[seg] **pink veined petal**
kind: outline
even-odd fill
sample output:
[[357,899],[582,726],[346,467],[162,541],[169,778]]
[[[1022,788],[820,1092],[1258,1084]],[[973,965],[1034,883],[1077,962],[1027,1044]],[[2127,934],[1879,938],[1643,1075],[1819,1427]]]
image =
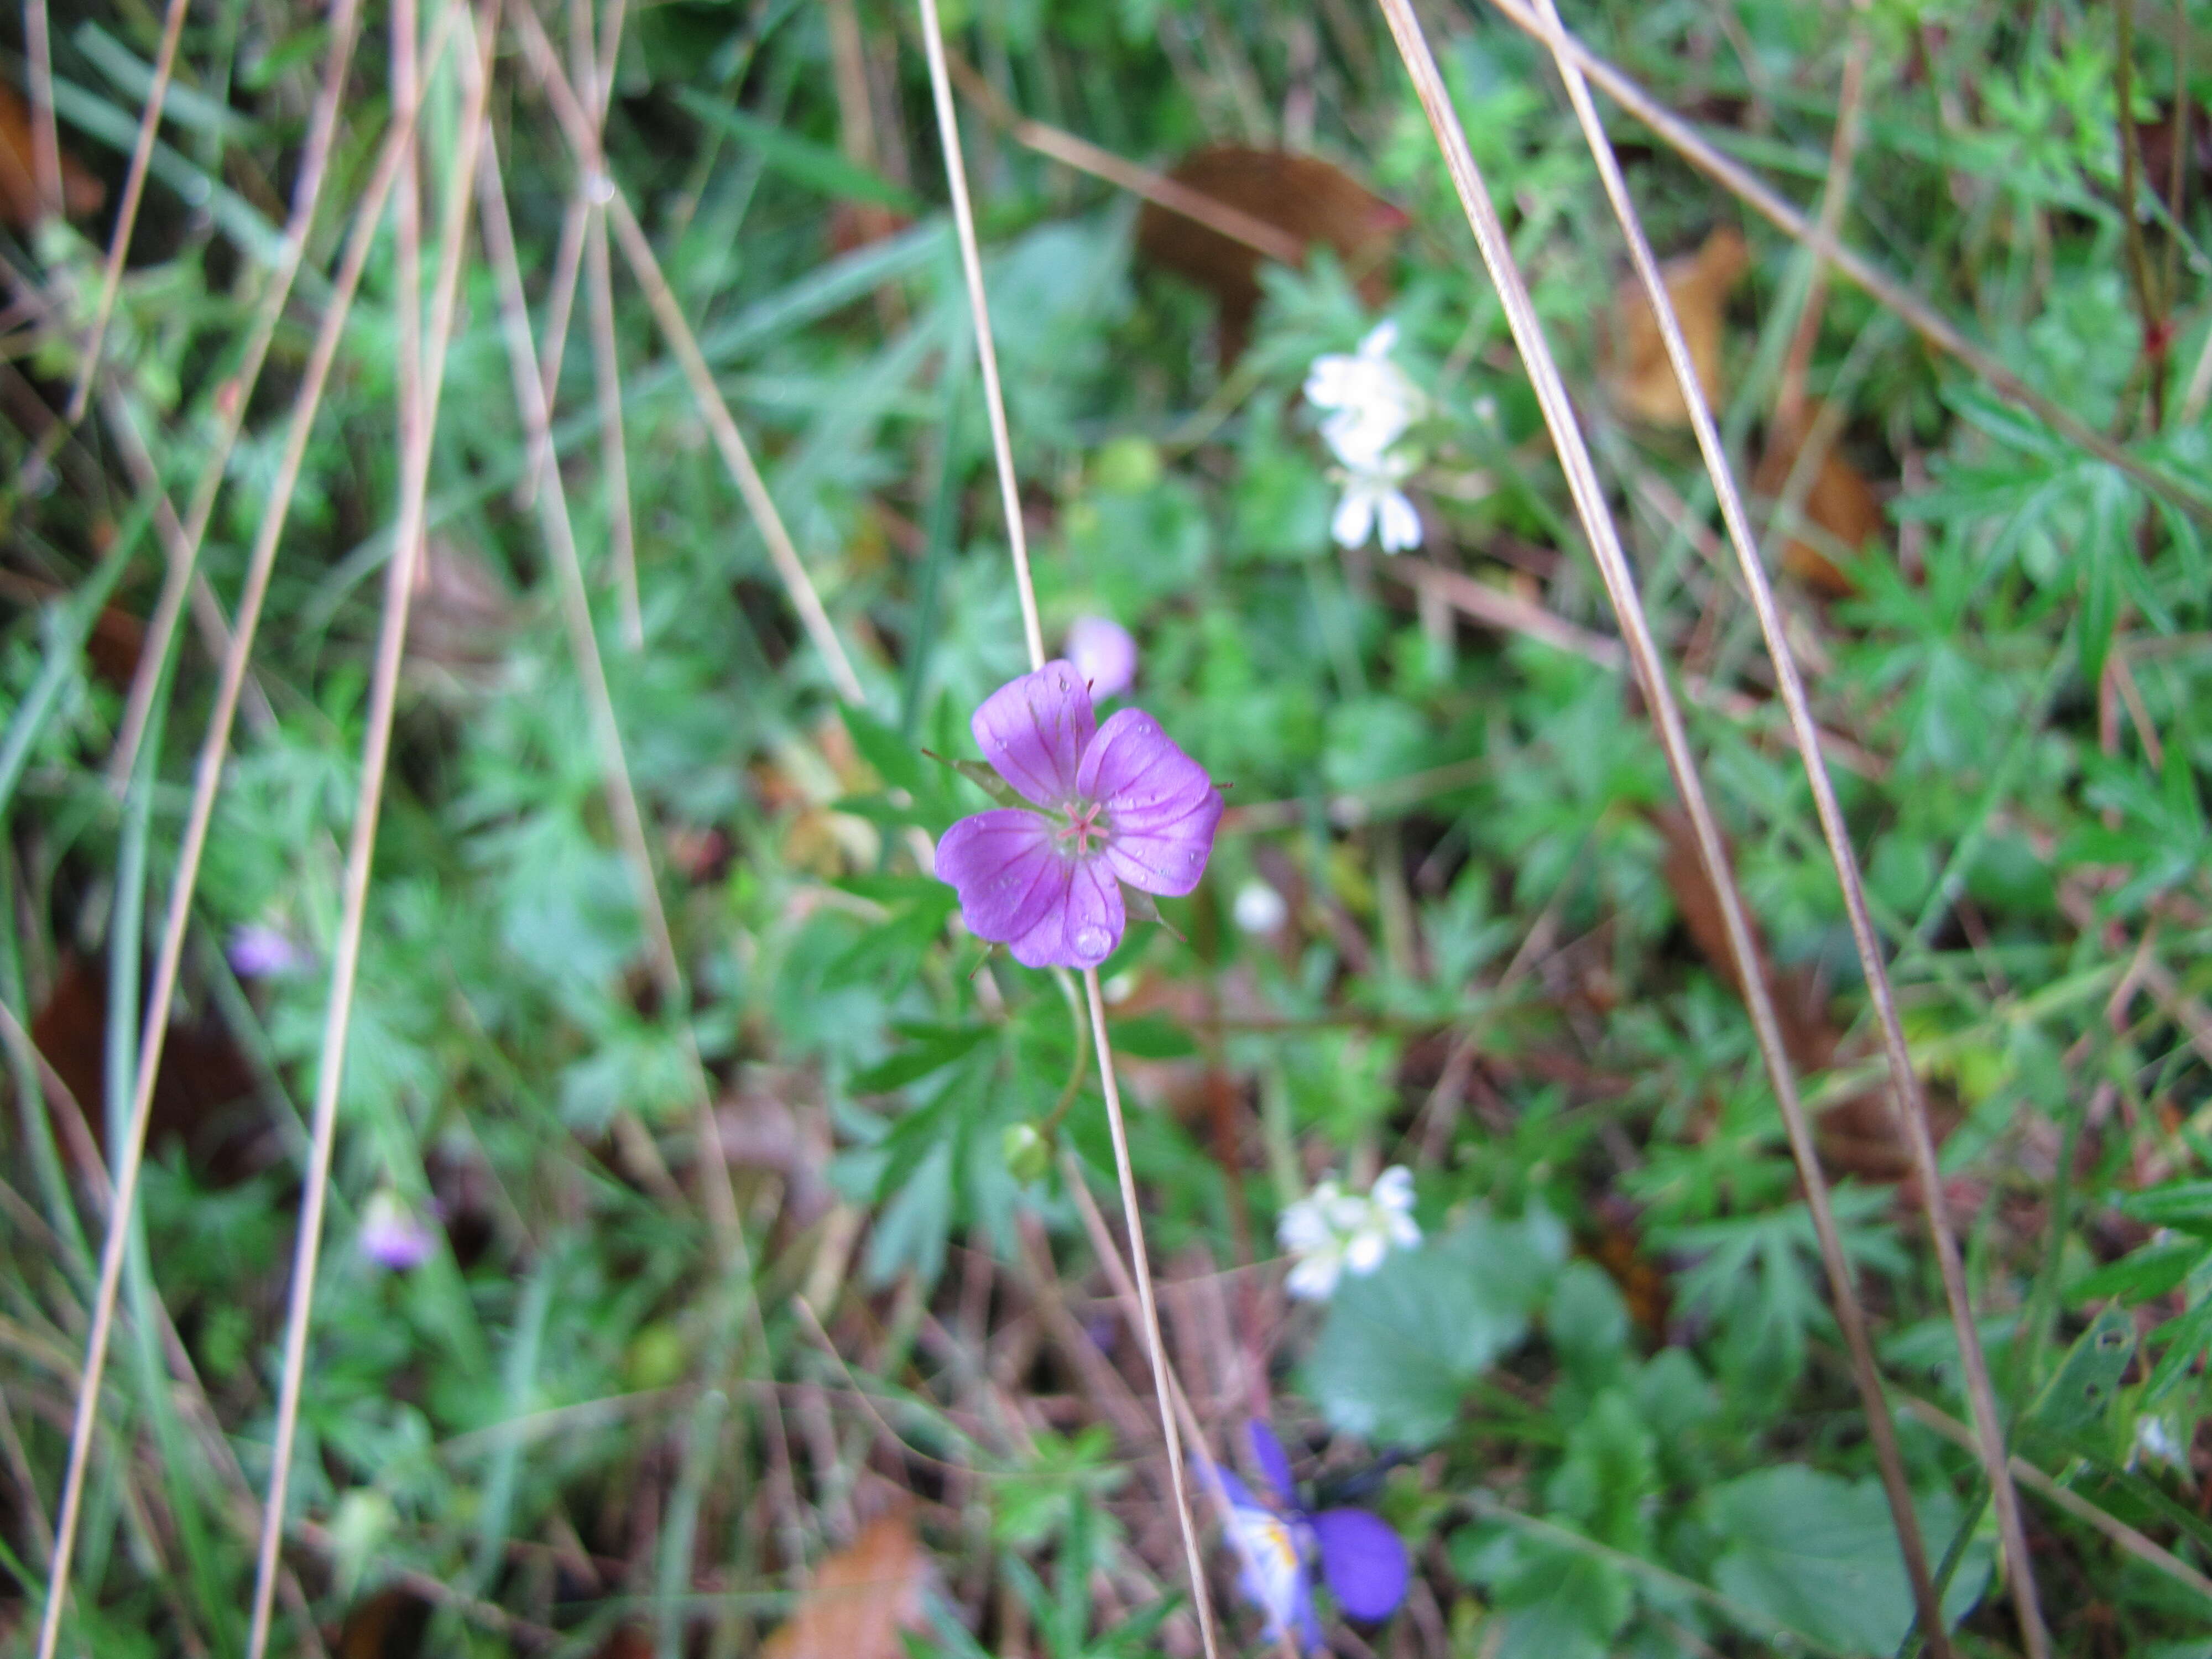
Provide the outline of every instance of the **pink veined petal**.
[[1103,858],[1060,860],[1067,878],[1028,932],[1008,941],[1012,955],[1024,966],[1086,969],[1099,965],[1118,947],[1126,928],[1126,910],[1120,888]]
[[985,759],[1024,797],[1039,806],[1058,806],[1073,799],[1080,758],[1097,730],[1091,696],[1080,672],[1066,660],[1055,660],[1001,687],[977,707],[970,727]]
[[1152,717],[1140,710],[1123,709],[1109,718],[1085,751],[1077,785],[1082,798],[1103,804],[1109,831],[1105,857],[1120,879],[1150,893],[1177,896],[1193,891],[1204,871],[1224,803],[1204,768],[1175,744]]
[[956,822],[939,840],[934,864],[937,878],[956,887],[966,925],[978,938],[1005,944],[1027,934],[1054,905],[1064,903],[1072,860],[1055,847],[1051,823],[1039,813],[1009,807],[984,812]]

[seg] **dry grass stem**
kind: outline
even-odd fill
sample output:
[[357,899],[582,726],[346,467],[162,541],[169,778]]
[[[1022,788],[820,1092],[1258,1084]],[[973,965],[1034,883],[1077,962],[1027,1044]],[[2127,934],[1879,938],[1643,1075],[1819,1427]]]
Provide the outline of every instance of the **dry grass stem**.
[[135,1091],[112,1180],[114,1204],[103,1253],[73,1424],[70,1455],[38,1647],[39,1659],[52,1659],[58,1641],[99,1407],[100,1384],[112,1328],[130,1217],[133,1212],[155,1080],[157,1077],[181,961],[183,945],[229,738],[270,574],[318,410],[391,188],[398,175],[403,144],[416,111],[398,111],[364,193],[327,309],[305,368],[270,498],[249,561],[232,648],[222,663],[214,707],[199,754],[135,1073]]
[[[1692,830],[1701,863],[1718,902],[1732,961],[1806,1191],[1808,1206],[1881,1468],[1885,1490],[1920,1606],[1936,1609],[1932,1581],[1851,1267],[1844,1254],[1814,1139],[1726,849],[1703,788],[1674,699],[1578,422],[1504,229],[1409,0],[1379,1],[1435,132],[1540,402]],[[1674,321],[1664,284],[1630,209],[1624,219],[1662,319]],[[1702,408],[1696,374],[1678,325],[1666,335],[1671,358],[1694,409]],[[1587,127],[1595,118],[1578,76],[1570,76],[1569,86]],[[1811,769],[1820,775],[1816,737],[1800,732]],[[1928,1626],[1931,1642],[1943,1640],[1940,1616]],[[1801,716],[1802,691],[1790,708],[1794,725]],[[1765,573],[1749,559],[1762,589]],[[1611,150],[1593,140],[1601,161]]]
[[[1855,14],[1842,77],[1838,116],[1832,140],[1829,165],[1819,206],[1815,233],[1822,243],[1837,245],[1850,193],[1856,155],[1863,126],[1864,87],[1871,52],[1871,37],[1866,25],[1863,0],[1854,0]],[[1805,417],[1808,374],[1824,314],[1828,289],[1829,262],[1822,253],[1808,247],[1813,267],[1802,305],[1784,357],[1775,406],[1775,424],[1784,431],[1802,431]],[[1561,60],[1560,71],[1573,82],[1580,80],[1579,72]],[[1558,21],[1555,6],[1547,10],[1547,21]],[[1587,100],[1586,85],[1577,107]],[[1802,453],[1797,465],[1807,465]]]
[[[566,629],[585,695],[611,817],[636,889],[663,1011],[676,1024],[692,1090],[698,1170],[708,1223],[726,1281],[740,1299],[748,1336],[757,1353],[770,1352],[757,1291],[757,1279],[715,1115],[714,1092],[690,1019],[690,999],[665,908],[596,635],[561,473],[554,463],[550,410],[534,369],[538,362],[496,150],[488,141],[478,162],[477,186],[485,252],[495,277],[514,387],[532,452],[541,462],[537,509],[555,570]],[[781,1417],[771,1409],[764,1423],[775,1466],[787,1469],[792,1462]],[[626,1110],[629,1143],[649,1154],[652,1139]]]
[[517,7],[512,14],[535,76],[543,88],[586,178],[586,187],[606,210],[634,274],[685,376],[706,423],[750,512],[783,585],[810,638],[821,653],[839,695],[850,702],[864,701],[864,690],[757,466],[635,214],[611,176],[586,112],[573,91],[539,21],[527,7]]
[[[1123,1261],[1119,1246],[1090,1191],[1081,1164],[1071,1154],[1062,1153],[1062,1176],[1082,1218],[1094,1251],[1103,1267],[1127,1323],[1140,1329],[1145,1305],[1127,1263]],[[1201,1480],[1224,1525],[1224,1535],[1242,1558],[1247,1547],[1242,1537],[1227,1523],[1231,1504],[1213,1460],[1202,1456],[1197,1461]],[[1194,1443],[1204,1445],[1205,1431],[1180,1381],[1171,1370],[1167,1375],[1178,1419]],[[1287,1630],[1279,1632],[1275,1644],[1281,1659],[1300,1659]]]
[[[234,395],[216,399],[220,423],[215,444],[204,464],[186,515],[180,553],[173,557],[154,611],[107,773],[118,788],[131,775],[151,710],[159,672],[188,591],[198,580],[198,558],[261,372],[303,259],[326,174],[359,23],[359,0],[336,0],[330,23],[331,43],[311,114],[284,236],[283,257],[270,276],[240,365],[230,381]],[[442,54],[447,33],[447,17],[441,16],[428,57],[434,64]]]
[[[2129,1554],[2197,1595],[2212,1601],[2212,1580],[2139,1531],[2057,1481],[2036,1466],[2016,1455],[2008,1458],[2013,1479],[2046,1499],[2060,1510],[2094,1528]],[[1963,1449],[1976,1449],[1975,1432],[1929,1402],[1906,1397],[1900,1402],[1903,1410]]]
[[[343,877],[342,912],[332,951],[331,986],[319,1057],[308,1166],[298,1226],[279,1393],[246,1656],[261,1659],[269,1641],[330,1172],[376,838],[412,595],[424,540],[429,459],[464,259],[476,153],[486,133],[492,31],[476,42],[463,15],[464,49],[458,57],[465,96],[441,227],[441,253],[426,338],[403,323],[400,339],[422,351],[420,372],[409,370],[404,355],[399,385],[401,498],[369,690],[367,731]],[[402,4],[393,21],[404,33],[395,57],[395,98],[403,110],[416,107],[412,9]],[[412,150],[411,119],[401,129],[401,171]],[[403,302],[415,297],[402,279]],[[408,225],[403,194],[400,228]]]
[[1304,262],[1305,249],[1299,240],[1279,227],[1131,161],[1079,137],[1010,110],[986,79],[957,55],[947,53],[947,68],[963,92],[997,125],[1024,147],[1190,219],[1279,263],[1296,267]]
[[[1032,670],[1042,669],[1046,660],[986,292],[943,36],[935,0],[918,0],[923,42],[957,232],[1013,568]],[[1184,1477],[1181,1437],[1171,1403],[1170,1370],[1152,1294],[1152,1285],[1097,974],[1093,967],[1084,973],[1095,1046],[1115,1152],[1145,1322],[1144,1331],[1155,1382],[1174,1494],[1204,1651],[1210,1659],[1217,1654],[1217,1636],[1205,1571]]]
[[[1775,673],[1836,872],[1884,1040],[1894,1122],[1910,1155],[1958,1340],[1984,1470],[1992,1487],[2014,1602],[2031,1659],[2043,1659],[2048,1650],[2016,1492],[2007,1477],[2002,1427],[1920,1090],[1849,830],[1820,754],[1819,735],[1789,636],[1711,412],[1657,263],[1579,67],[1555,46],[1555,57],[1661,329]],[[1859,1326],[1852,1356],[1928,1643],[1940,1655],[1947,1642],[1936,1594],[1870,1347],[1863,1351],[1863,1319],[1855,1306],[1844,1330]],[[1746,985],[1762,975],[1739,959],[1740,975]],[[1559,25],[1552,0],[1540,0],[1547,24]],[[1824,223],[1822,237],[1832,244],[1834,225]],[[1832,167],[1831,199],[1841,199]]]
[[922,41],[929,68],[935,112],[962,257],[963,267],[1009,544],[1031,668],[1041,668],[1046,659],[1029,558],[1024,525],[967,179],[957,110],[954,106],[940,22],[934,0],[919,0]]
[[[1183,1399],[1181,1385],[1174,1378],[1164,1342],[1144,1233],[1142,1212],[1135,1183],[1099,979],[1095,968],[1084,969],[1084,986],[1116,1163],[1117,1176],[1131,1250],[1131,1267],[1154,1384],[1173,1492],[1182,1532],[1203,1650],[1209,1659],[1218,1654],[1216,1629],[1209,1589],[1188,1497],[1176,1403]],[[1071,1188],[1088,1196],[1079,1173]],[[1226,1502],[1215,1480],[1217,1503]],[[1102,1250],[1102,1259],[1114,1260],[1113,1251]]]
[[2033,413],[2069,443],[2119,469],[2147,489],[2203,520],[2212,521],[2212,498],[2195,486],[2147,465],[2075,417],[2054,399],[2027,384],[1920,297],[1902,287],[1856,251],[1822,234],[1805,216],[1743,166],[1727,156],[1627,76],[1522,0],[1489,0],[1502,15],[1563,57],[1696,167],[1735,195],[1786,234],[1804,242],[1926,340],[1981,377],[2001,396]]
[[66,422],[72,425],[82,419],[103,347],[105,334],[118,294],[123,265],[136,222],[179,46],[185,9],[185,0],[168,0],[149,91],[134,143],[122,197],[104,266],[100,293],[65,415]]
[[46,213],[58,214],[64,210],[64,193],[54,104],[49,0],[25,0],[24,9],[33,178],[41,208]]

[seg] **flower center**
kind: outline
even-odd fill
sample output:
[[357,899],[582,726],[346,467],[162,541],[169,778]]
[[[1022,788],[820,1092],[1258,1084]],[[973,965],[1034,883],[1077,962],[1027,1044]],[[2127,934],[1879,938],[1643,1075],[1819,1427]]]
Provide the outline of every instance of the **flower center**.
[[1063,809],[1068,820],[1055,830],[1055,839],[1079,858],[1091,854],[1094,839],[1102,851],[1110,834],[1103,802],[1072,802]]

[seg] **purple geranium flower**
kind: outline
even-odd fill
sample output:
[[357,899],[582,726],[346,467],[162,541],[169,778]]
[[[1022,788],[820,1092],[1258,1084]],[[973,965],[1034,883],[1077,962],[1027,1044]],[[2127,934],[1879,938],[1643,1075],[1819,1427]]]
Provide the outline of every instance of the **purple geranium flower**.
[[1286,1455],[1270,1427],[1256,1419],[1248,1425],[1250,1446],[1268,1491],[1258,1497],[1231,1473],[1216,1471],[1231,1504],[1230,1521],[1243,1563],[1243,1589],[1266,1615],[1271,1638],[1290,1634],[1304,1648],[1321,1649],[1322,1633],[1313,1603],[1311,1570],[1316,1562],[1339,1607],[1347,1617],[1369,1621],[1387,1618],[1404,1599],[1411,1568],[1403,1542],[1387,1523],[1365,1510],[1340,1506],[1311,1512],[1299,1506]]
[[1224,801],[1203,768],[1178,748],[1151,715],[1127,708],[1097,725],[1090,690],[1073,664],[1060,659],[1008,684],[983,702],[970,721],[975,740],[999,777],[1039,810],[1010,807],[982,812],[953,823],[938,843],[934,873],[957,890],[965,923],[978,938],[1005,944],[1024,966],[1094,968],[1118,948],[1127,924],[1122,883],[1153,895],[1189,894],[1203,873]]
[[385,1187],[373,1194],[363,1209],[356,1243],[363,1256],[392,1272],[408,1272],[425,1262],[435,1248],[437,1235],[395,1191]]
[[234,973],[242,980],[289,975],[306,964],[306,954],[283,931],[268,924],[254,923],[237,927],[230,935],[226,952]]
[[1078,617],[1069,626],[1066,641],[1066,654],[1089,685],[1094,700],[1104,700],[1121,694],[1133,683],[1137,659],[1136,641],[1127,630],[1111,619],[1096,616]]

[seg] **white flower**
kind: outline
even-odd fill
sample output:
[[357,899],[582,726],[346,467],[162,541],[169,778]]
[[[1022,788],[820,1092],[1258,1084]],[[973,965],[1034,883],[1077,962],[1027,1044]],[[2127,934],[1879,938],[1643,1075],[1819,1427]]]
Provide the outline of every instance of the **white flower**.
[[1346,1271],[1360,1277],[1373,1273],[1393,1248],[1409,1249],[1418,1245],[1422,1237],[1410,1213],[1413,1196],[1410,1172],[1402,1166],[1393,1166],[1379,1176],[1366,1195],[1346,1194],[1334,1179],[1324,1179],[1308,1196],[1288,1206],[1279,1221],[1278,1239],[1283,1249],[1297,1258],[1285,1284],[1290,1295],[1301,1300],[1326,1301]]
[[1364,338],[1355,354],[1328,354],[1315,359],[1304,388],[1305,399],[1317,409],[1329,411],[1321,423],[1322,435],[1344,465],[1357,471],[1372,469],[1427,410],[1426,397],[1390,356],[1399,333],[1395,323],[1386,319]]
[[2188,1449],[2175,1433],[2171,1425],[2161,1416],[2147,1414],[2138,1417],[2129,1467],[2132,1468],[2140,1457],[2146,1455],[2169,1467],[2185,1468],[2188,1463]]
[[1288,907],[1282,895],[1266,881],[1255,878],[1240,886],[1232,902],[1232,917],[1237,927],[1247,933],[1263,936],[1273,934],[1283,926],[1288,916]]
[[1388,554],[1418,548],[1423,539],[1419,515],[1401,486],[1414,468],[1404,457],[1387,456],[1377,458],[1371,466],[1347,468],[1341,475],[1345,492],[1332,520],[1332,536],[1340,546],[1351,550],[1364,544],[1371,531],[1379,529],[1380,544]]

